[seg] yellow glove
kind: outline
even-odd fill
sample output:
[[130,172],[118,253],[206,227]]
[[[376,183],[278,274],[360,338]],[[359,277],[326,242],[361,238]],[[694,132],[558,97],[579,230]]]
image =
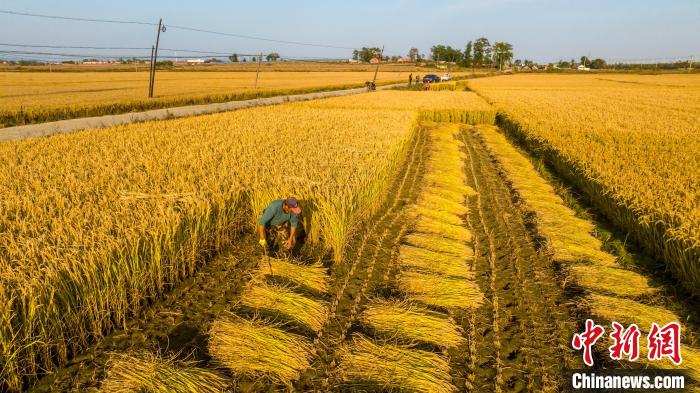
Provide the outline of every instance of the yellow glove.
[[267,243],[265,239],[261,239],[260,238],[259,243],[262,247],[266,247],[267,245]]

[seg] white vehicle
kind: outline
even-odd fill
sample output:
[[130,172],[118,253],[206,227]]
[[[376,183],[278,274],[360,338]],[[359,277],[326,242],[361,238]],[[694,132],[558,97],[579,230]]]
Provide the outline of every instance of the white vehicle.
[[442,83],[443,82],[451,80],[451,75],[448,73],[444,74],[440,79]]

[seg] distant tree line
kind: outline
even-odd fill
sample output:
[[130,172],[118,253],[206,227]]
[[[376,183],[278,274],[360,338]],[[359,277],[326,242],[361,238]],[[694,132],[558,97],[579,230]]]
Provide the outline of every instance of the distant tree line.
[[[440,44],[432,46],[430,50],[430,59],[436,62],[447,62],[457,64],[464,67],[490,67],[495,66],[501,69],[505,66],[509,65],[513,57],[513,45],[507,42],[494,42],[493,46],[487,38],[482,37],[473,41],[469,41],[463,50]],[[353,60],[364,62],[369,62],[374,58],[379,58],[381,54],[381,49],[377,47],[364,47],[359,50],[353,50],[352,55]],[[407,54],[407,58],[414,62],[426,60],[425,56],[416,48],[412,47]],[[382,60],[398,61],[400,56],[383,56]]]
[[[241,56],[239,59],[239,55],[235,53],[232,54],[232,55],[228,57],[229,61],[233,63],[236,63],[240,61],[245,62],[248,60],[245,56]],[[274,52],[271,52],[265,56],[265,60],[269,62],[276,61],[278,61],[281,57],[278,53]],[[255,55],[251,59],[252,63],[258,61],[258,59]],[[219,60],[217,60],[217,62],[222,62]]]
[[468,41],[464,50],[456,49],[450,46],[438,45],[431,47],[431,58],[436,61],[444,61],[456,63],[464,67],[496,67],[502,70],[504,66],[509,65],[513,58],[513,45],[507,42],[495,42],[491,44],[487,37],[481,37],[473,41]]

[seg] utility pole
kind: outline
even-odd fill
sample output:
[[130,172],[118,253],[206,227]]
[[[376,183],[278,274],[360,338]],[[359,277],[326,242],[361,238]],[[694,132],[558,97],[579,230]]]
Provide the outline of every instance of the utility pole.
[[261,52],[258,58],[258,63],[256,72],[256,76],[255,80],[254,89],[257,89],[258,80],[259,76],[260,69],[262,58],[262,52]]
[[159,39],[161,31],[165,33],[166,29],[162,24],[162,18],[160,18],[158,26],[157,34],[156,43],[154,47],[152,47],[151,68],[150,73],[149,94],[149,98],[152,98],[154,89],[155,75],[157,59],[158,48],[159,44]]
[[689,62],[689,66],[688,71],[691,72],[693,67],[694,60],[694,56],[691,56]]
[[383,55],[384,46],[382,46],[382,48],[380,52],[379,60],[376,67],[373,79],[373,83],[376,87],[376,81],[379,68]]

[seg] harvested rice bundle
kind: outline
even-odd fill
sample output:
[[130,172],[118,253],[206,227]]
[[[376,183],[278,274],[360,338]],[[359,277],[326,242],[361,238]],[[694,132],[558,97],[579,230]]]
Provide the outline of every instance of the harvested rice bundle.
[[270,259],[261,261],[259,271],[263,275],[277,279],[280,279],[301,289],[320,295],[328,292],[329,286],[329,278],[326,269],[319,263],[315,263],[311,265],[304,265],[281,259],[269,258]]
[[649,286],[647,278],[635,272],[618,268],[595,265],[575,265],[571,267],[572,276],[577,283],[586,289],[603,292],[620,296],[633,297],[655,294],[658,290]]
[[266,316],[270,316],[281,321],[290,322],[299,327],[318,333],[323,326],[328,316],[327,308],[324,302],[309,298],[281,286],[268,284],[258,280],[253,280],[241,297],[240,305]]
[[378,345],[359,335],[355,335],[352,344],[341,349],[341,359],[335,377],[341,385],[351,388],[356,391],[377,390],[393,392],[442,393],[449,393],[457,391],[456,387],[451,383],[450,369],[448,361],[439,355],[429,352],[398,347],[391,345]]
[[413,220],[418,220],[421,216],[426,217],[452,225],[463,225],[464,223],[462,218],[455,214],[439,211],[429,209],[425,208],[415,205],[413,205],[407,209],[407,217]]
[[457,241],[465,243],[466,242],[471,242],[472,238],[471,232],[465,226],[453,225],[449,224],[427,217],[420,217],[417,221],[413,229],[418,232],[430,234],[435,234]]
[[377,336],[388,339],[396,339],[408,343],[425,343],[443,348],[453,348],[465,343],[462,332],[452,319],[442,314],[405,302],[377,300],[370,304],[358,320],[369,330]]
[[473,251],[466,244],[450,239],[446,239],[436,235],[413,233],[405,237],[407,243],[414,246],[437,252],[447,253],[465,259],[473,256]]
[[398,264],[403,269],[421,272],[469,279],[473,276],[466,267],[464,259],[447,254],[435,252],[424,249],[406,245],[402,245],[399,250]]
[[424,194],[418,198],[417,204],[422,207],[434,210],[438,210],[443,211],[454,214],[462,215],[468,213],[468,208],[462,203],[455,202],[436,196],[428,194]]
[[227,386],[226,380],[213,372],[194,366],[195,362],[178,361],[173,358],[162,358],[149,353],[133,355],[122,354],[114,355],[109,361],[105,379],[101,386],[101,391],[108,393],[155,392],[194,393],[213,393],[223,391]]
[[662,326],[670,322],[681,322],[682,320],[678,315],[660,306],[650,306],[636,301],[591,293],[586,298],[587,305],[593,315],[608,321],[615,321],[625,325],[633,323],[637,324],[641,331],[647,332],[653,322]]
[[482,303],[483,297],[477,285],[472,281],[462,278],[456,278],[419,273],[417,272],[406,271],[401,273],[399,280],[399,286],[402,291],[407,294],[408,298],[425,304],[431,306],[445,309],[458,308],[466,309],[477,307]]
[[230,320],[219,320],[214,322],[210,332],[209,351],[213,358],[221,365],[230,369],[237,376],[255,380],[264,379],[272,383],[289,385],[293,381],[299,379],[301,372],[309,368],[314,349],[310,341],[300,336],[286,332],[274,326],[256,321],[250,321],[235,317]]
[[464,204],[466,197],[472,194],[466,194],[448,189],[441,188],[435,187],[423,187],[421,191],[422,194],[428,194],[438,196],[445,199],[462,204]]

